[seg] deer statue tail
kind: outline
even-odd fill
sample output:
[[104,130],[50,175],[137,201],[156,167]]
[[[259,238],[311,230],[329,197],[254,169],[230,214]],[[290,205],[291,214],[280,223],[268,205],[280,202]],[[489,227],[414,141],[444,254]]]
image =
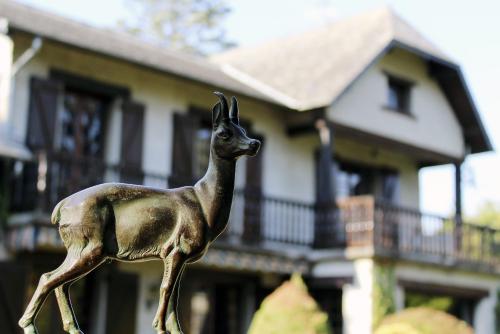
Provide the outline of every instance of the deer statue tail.
[[51,218],[51,223],[54,224],[58,224],[60,220],[60,210],[63,204],[64,204],[64,200],[61,200],[55,207],[52,213]]

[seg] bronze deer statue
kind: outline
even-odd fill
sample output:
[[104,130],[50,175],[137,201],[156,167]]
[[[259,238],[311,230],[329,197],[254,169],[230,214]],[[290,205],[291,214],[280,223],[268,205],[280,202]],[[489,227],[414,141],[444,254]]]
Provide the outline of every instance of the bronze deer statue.
[[54,209],[51,219],[53,224],[59,224],[59,232],[67,251],[67,256],[61,265],[53,271],[43,274],[19,324],[25,333],[37,333],[34,320],[48,294],[54,290],[60,310],[65,331],[72,334],[81,333],[69,297],[69,289],[71,284],[108,260],[129,261],[140,261],[159,259],[164,260],[164,272],[160,290],[159,306],[152,325],[158,333],[182,333],[177,316],[177,303],[180,277],[187,263],[195,262],[203,256],[209,246],[224,230],[228,221],[233,196],[236,160],[243,155],[255,156],[260,148],[260,142],[247,136],[245,131],[239,124],[237,100],[233,96],[230,111],[224,94],[216,92],[220,101],[213,107],[212,116],[213,126],[210,147],[209,165],[206,173],[195,185],[172,189],[157,189],[143,186],[119,183],[105,183],[82,190],[60,201]]

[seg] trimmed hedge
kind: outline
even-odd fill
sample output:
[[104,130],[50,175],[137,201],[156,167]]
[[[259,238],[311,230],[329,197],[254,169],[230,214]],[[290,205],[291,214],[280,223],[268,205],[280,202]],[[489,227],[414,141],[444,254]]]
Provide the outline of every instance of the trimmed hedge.
[[290,281],[286,281],[272,293],[264,299],[259,310],[254,315],[248,334],[331,334],[332,332],[328,322],[328,318],[327,314],[321,311],[317,303],[308,293],[307,288],[300,275],[294,274]]
[[423,307],[409,308],[395,314],[390,315],[383,319],[380,325],[377,329],[374,334],[433,334],[437,333],[442,334],[473,334],[473,329],[465,322],[445,312]]

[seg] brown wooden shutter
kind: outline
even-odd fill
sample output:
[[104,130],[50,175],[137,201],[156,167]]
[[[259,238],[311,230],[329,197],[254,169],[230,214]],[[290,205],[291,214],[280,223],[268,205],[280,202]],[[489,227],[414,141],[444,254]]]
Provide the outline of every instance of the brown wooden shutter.
[[145,105],[131,101],[125,101],[122,108],[123,112],[122,124],[121,143],[121,181],[138,184],[142,184],[143,182],[142,160],[143,150],[144,122],[144,117]]
[[169,180],[169,187],[176,187],[180,186],[191,185],[194,183],[193,166],[193,144],[195,132],[200,123],[199,118],[192,114],[185,114],[175,113],[173,119],[173,145],[172,168],[172,174]]
[[[63,92],[63,87],[61,83],[55,80],[32,77],[30,83],[30,91],[29,114],[26,136],[26,144],[35,154],[42,151],[47,152],[47,157],[49,166],[46,178],[46,184],[50,187],[52,183],[50,163],[51,155],[55,148],[54,135],[56,132],[58,101]],[[38,167],[36,163],[25,164],[23,171],[23,194],[32,194],[37,197],[30,199],[24,199],[32,202],[31,205],[38,205],[41,209],[45,209],[48,205],[49,199],[47,193],[39,194],[36,186],[38,177]]]
[[243,237],[248,241],[259,241],[261,234],[262,199],[262,183],[263,161],[264,138],[256,135],[249,135],[252,137],[261,141],[261,147],[259,153],[254,157],[247,158],[246,163],[246,176],[245,195],[244,218],[244,228]]
[[52,151],[54,147],[54,137],[56,122],[58,99],[62,91],[62,86],[58,81],[33,77],[30,84],[31,94],[29,108],[29,117],[26,141],[28,147],[34,150],[43,150]]

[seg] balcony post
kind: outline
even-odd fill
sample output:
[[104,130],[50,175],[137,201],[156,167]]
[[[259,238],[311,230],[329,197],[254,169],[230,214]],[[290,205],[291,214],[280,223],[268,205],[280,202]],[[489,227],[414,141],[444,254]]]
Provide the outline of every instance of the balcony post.
[[454,163],[455,171],[455,243],[456,247],[455,248],[457,253],[460,254],[461,250],[462,240],[462,224],[463,220],[462,213],[462,177],[461,173],[462,161]]
[[262,151],[264,148],[265,142],[263,137],[257,134],[252,134],[251,137],[261,140],[261,153],[256,156],[246,160],[246,181],[244,195],[244,213],[243,238],[246,242],[253,243],[257,243],[261,241],[262,235],[262,215],[264,212],[263,193],[262,189],[263,169],[263,156]]
[[7,127],[10,115],[11,103],[10,99],[13,86],[11,82],[13,56],[13,41],[8,35],[8,23],[6,19],[0,17],[0,119],[3,120],[0,124],[0,135],[8,134]]
[[455,170],[455,217],[457,224],[461,224],[462,222],[462,179],[461,172],[462,162],[457,162],[454,164]]
[[316,195],[316,202],[317,206],[316,211],[314,242],[314,247],[319,248],[323,248],[330,247],[337,244],[341,236],[339,234],[337,214],[338,212],[336,204],[334,183],[335,181],[334,168],[332,168],[334,149],[333,130],[331,125],[324,119],[318,119],[315,124],[319,136],[320,142],[319,154],[317,170]]
[[47,152],[43,151],[39,151],[37,157],[37,178],[36,182],[37,196],[36,210],[42,212],[50,210],[49,205],[49,199],[48,188],[49,184],[48,175],[49,164]]

